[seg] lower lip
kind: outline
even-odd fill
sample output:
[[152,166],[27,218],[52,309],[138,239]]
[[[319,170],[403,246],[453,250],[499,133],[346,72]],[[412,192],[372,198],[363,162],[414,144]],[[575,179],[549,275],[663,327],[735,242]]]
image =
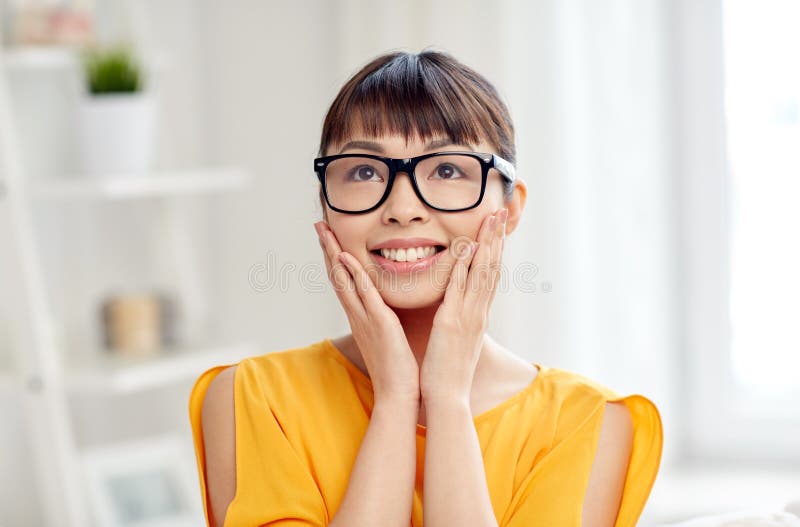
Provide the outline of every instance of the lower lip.
[[428,269],[433,266],[446,251],[446,248],[430,256],[411,262],[400,262],[386,258],[380,255],[370,252],[371,258],[384,270],[393,273],[410,273],[423,271]]

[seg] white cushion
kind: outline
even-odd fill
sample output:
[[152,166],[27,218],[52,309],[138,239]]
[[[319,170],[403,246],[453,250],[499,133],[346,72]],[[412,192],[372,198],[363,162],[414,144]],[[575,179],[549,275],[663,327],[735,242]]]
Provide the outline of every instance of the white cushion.
[[[660,527],[800,527],[800,517],[787,511],[775,512],[749,511],[739,511],[741,512],[728,513],[720,515],[705,516],[678,523],[659,526]],[[794,504],[790,504],[786,510],[795,510],[791,508]]]

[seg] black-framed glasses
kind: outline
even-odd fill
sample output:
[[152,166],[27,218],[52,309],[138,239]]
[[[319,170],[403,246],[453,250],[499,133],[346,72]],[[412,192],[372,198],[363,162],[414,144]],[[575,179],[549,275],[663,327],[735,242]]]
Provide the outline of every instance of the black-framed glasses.
[[511,163],[494,154],[470,152],[436,152],[415,157],[402,159],[384,157],[368,154],[343,154],[321,157],[314,160],[314,169],[320,181],[327,204],[337,212],[354,214],[370,212],[380,206],[388,197],[398,173],[402,172],[409,175],[415,193],[424,204],[436,210],[450,212],[469,210],[479,205],[484,195],[489,170],[493,168],[511,182],[515,182],[515,170]]

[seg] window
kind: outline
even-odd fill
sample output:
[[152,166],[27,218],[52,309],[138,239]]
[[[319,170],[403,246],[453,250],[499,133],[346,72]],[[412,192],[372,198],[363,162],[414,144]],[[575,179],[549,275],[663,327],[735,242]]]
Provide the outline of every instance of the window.
[[[796,0],[725,0],[723,10],[725,110],[731,195],[730,285],[731,357],[734,381],[749,401],[797,402],[800,385],[800,31],[800,3]],[[800,416],[800,404],[794,407],[781,406],[792,411],[791,418]]]
[[722,0],[716,2],[684,2],[679,27],[682,115],[678,122],[683,167],[685,286],[685,353],[681,363],[685,380],[686,454],[693,459],[784,463],[800,461],[800,242],[800,107],[800,3],[796,0]]

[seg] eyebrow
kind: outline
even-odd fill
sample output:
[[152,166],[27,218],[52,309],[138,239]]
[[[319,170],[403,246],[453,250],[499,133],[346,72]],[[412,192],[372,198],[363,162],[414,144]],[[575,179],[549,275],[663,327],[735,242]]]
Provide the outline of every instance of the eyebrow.
[[[340,154],[350,149],[360,149],[367,150],[382,154],[385,154],[385,151],[381,144],[373,141],[357,140],[346,143],[339,152]],[[453,143],[451,139],[447,138],[443,138],[430,141],[426,146],[424,151],[426,152],[446,146],[458,146],[473,150],[473,149],[470,145]]]

